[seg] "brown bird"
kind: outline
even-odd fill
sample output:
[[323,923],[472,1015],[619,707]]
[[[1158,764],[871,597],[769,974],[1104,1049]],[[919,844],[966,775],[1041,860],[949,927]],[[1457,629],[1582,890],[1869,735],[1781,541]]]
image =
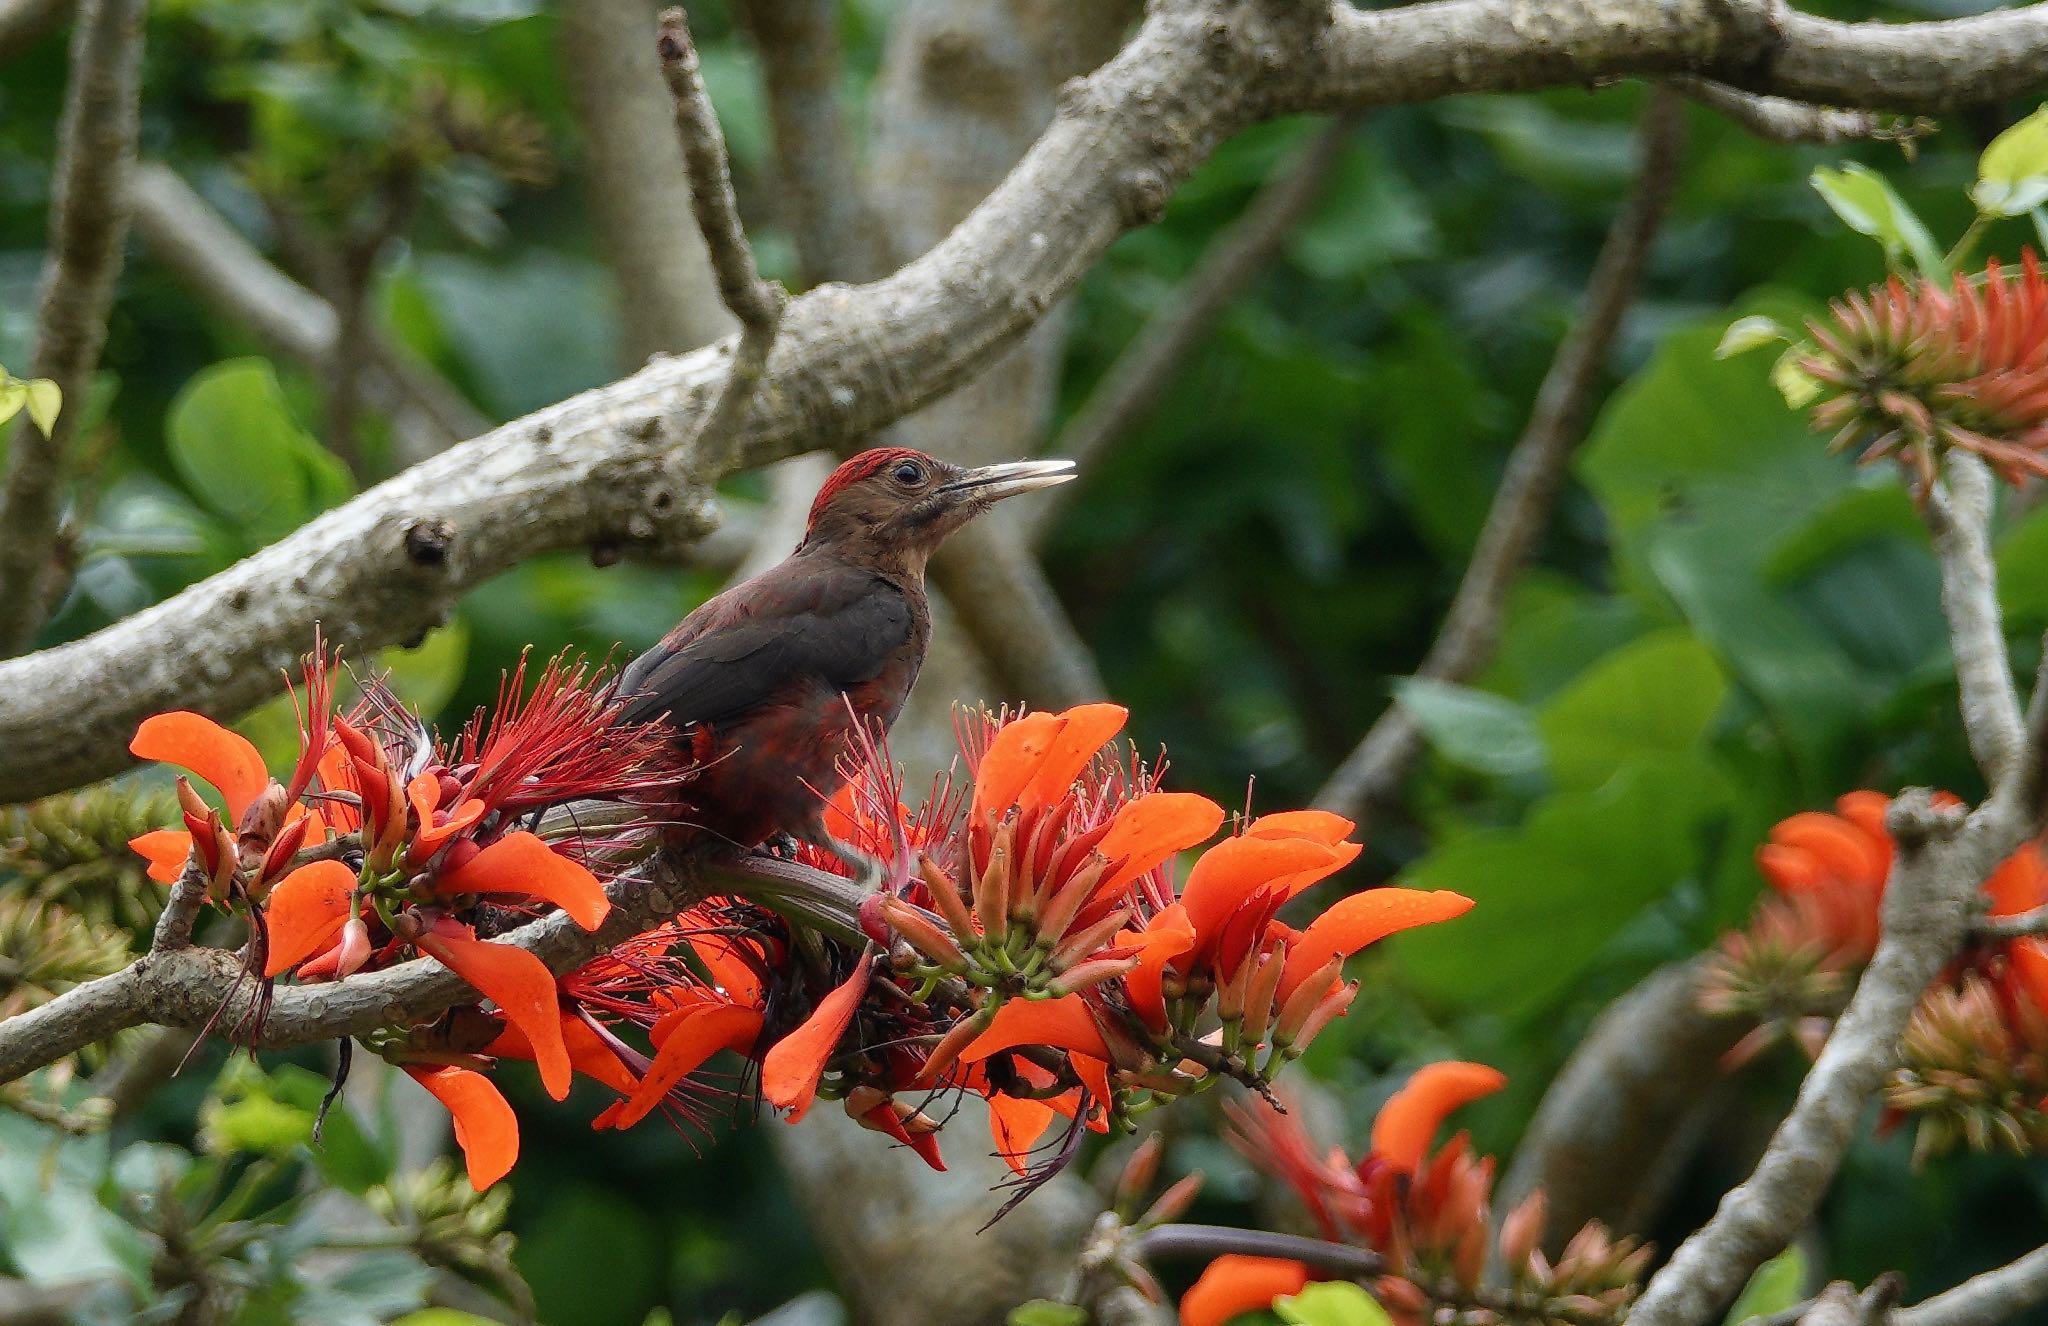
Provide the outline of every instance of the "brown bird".
[[857,722],[893,726],[923,660],[931,632],[924,577],[927,559],[946,537],[1002,499],[1074,478],[1070,460],[1023,461],[965,470],[909,448],[882,448],[866,451],[838,466],[814,499],[804,540],[783,563],[705,602],[621,674],[625,721],[665,719],[675,727],[700,771],[687,786],[685,824],[746,849],[783,834],[833,848],[820,826],[824,800],[843,784],[836,765]]

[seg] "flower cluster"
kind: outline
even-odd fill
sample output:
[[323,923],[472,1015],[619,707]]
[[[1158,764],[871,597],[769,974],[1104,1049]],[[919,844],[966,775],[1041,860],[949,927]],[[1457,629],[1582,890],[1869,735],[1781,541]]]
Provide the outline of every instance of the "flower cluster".
[[[1555,1261],[1540,1249],[1547,1213],[1542,1193],[1534,1193],[1505,1218],[1496,1246],[1509,1280],[1505,1290],[1485,1286],[1495,1160],[1477,1154],[1463,1131],[1432,1153],[1430,1143],[1451,1111],[1502,1088],[1506,1079],[1492,1067],[1451,1061],[1425,1066],[1385,1103],[1373,1123],[1367,1155],[1355,1163],[1339,1148],[1318,1156],[1295,1111],[1284,1114],[1261,1102],[1230,1108],[1233,1145],[1284,1181],[1297,1195],[1323,1238],[1376,1251],[1385,1267],[1370,1289],[1401,1326],[1419,1326],[1446,1311],[1471,1324],[1618,1321],[1633,1300],[1651,1252],[1631,1239],[1615,1240],[1595,1221],[1578,1232]],[[1182,1326],[1216,1326],[1299,1291],[1319,1274],[1299,1260],[1232,1254],[1215,1259],[1181,1301]]]
[[[421,1026],[390,1028],[365,1040],[449,1105],[473,1184],[486,1188],[516,1161],[518,1122],[485,1071],[498,1059],[530,1059],[557,1100],[578,1073],[616,1093],[594,1126],[624,1129],[655,1113],[700,1123],[714,1105],[756,1093],[795,1121],[822,1097],[941,1168],[933,1096],[985,1099],[995,1144],[1028,1190],[1072,1156],[1082,1136],[1229,1077],[1260,1091],[1352,1002],[1343,959],[1390,933],[1460,915],[1472,904],[1460,895],[1380,888],[1340,900],[1298,929],[1279,918],[1282,907],[1356,858],[1349,821],[1319,812],[1285,812],[1242,821],[1200,853],[1178,887],[1174,859],[1218,837],[1227,816],[1213,801],[1160,788],[1158,772],[1116,741],[1126,716],[1117,706],[975,717],[960,733],[972,787],[940,782],[914,811],[880,740],[864,733],[842,763],[847,782],[824,816],[831,841],[727,864],[729,886],[557,979],[526,949],[491,939],[519,913],[549,907],[594,930],[611,910],[604,888],[659,834],[656,815],[592,833],[584,816],[539,813],[568,801],[657,802],[685,779],[664,729],[622,726],[598,678],[551,664],[528,699],[515,675],[496,709],[447,747],[376,688],[348,715],[333,715],[329,668],[309,667],[300,759],[288,783],[273,782],[247,742],[196,714],[162,715],[143,724],[135,753],[181,765],[214,785],[227,805],[215,810],[181,781],[186,829],[136,839],[158,879],[185,881],[251,917],[253,963],[267,979],[338,980],[418,954],[447,964],[486,997]],[[838,901],[806,913],[793,894]],[[738,1074],[713,1067],[723,1053],[738,1057]]]
[[318,649],[306,664],[298,758],[286,782],[273,779],[249,740],[197,713],[172,712],[145,719],[130,746],[135,755],[177,766],[212,786],[223,804],[209,804],[182,774],[176,782],[185,829],[146,832],[131,841],[156,880],[204,890],[205,899],[247,915],[251,930],[249,966],[267,982],[288,974],[301,983],[339,980],[416,956],[430,957],[458,973],[497,1009],[493,1017],[476,1005],[454,1010],[430,1026],[390,1028],[365,1040],[450,1107],[478,1188],[502,1176],[516,1154],[516,1125],[501,1095],[482,1075],[483,1051],[505,1022],[525,1036],[549,1093],[564,1098],[572,1069],[556,1013],[555,978],[538,957],[477,935],[512,916],[555,907],[587,931],[597,929],[612,907],[604,887],[651,827],[589,832],[574,818],[537,832],[532,812],[575,800],[620,801],[645,809],[682,780],[663,731],[615,724],[616,708],[597,674],[559,659],[548,664],[527,696],[523,664],[508,680],[499,704],[446,746],[378,684],[344,715],[334,706],[335,663]]
[[2026,251],[2018,275],[2008,274],[1994,259],[1980,277],[1958,275],[1950,289],[1928,280],[1909,283],[1896,275],[1885,284],[1832,301],[1828,320],[1809,322],[1810,350],[1796,357],[1797,367],[1827,395],[1811,409],[1814,428],[1834,434],[1831,450],[1859,449],[1865,462],[1891,456],[1901,464],[1923,496],[1932,485],[1941,455],[1952,447],[1974,452],[2015,485],[2026,475],[2048,475],[2048,287],[2035,254]]
[[[1756,1023],[1729,1054],[1730,1066],[1746,1062],[1776,1042],[1790,1039],[1816,1055],[1861,968],[1871,960],[1878,941],[1883,896],[1895,849],[1884,822],[1890,800],[1875,791],[1857,791],[1838,799],[1835,813],[1805,812],[1778,823],[1757,855],[1759,869],[1772,887],[1745,930],[1725,936],[1706,977],[1701,999],[1706,1010]],[[1901,1064],[1887,1084],[1885,1099],[1892,1116],[1917,1120],[1916,1156],[1924,1158],[1963,1144],[1980,1151],[2002,1146],[2023,1152],[2048,1143],[2048,970],[2048,939],[2023,936],[1974,942],[1925,993],[1902,1042]],[[2048,903],[2048,862],[2041,842],[2028,842],[1984,881],[1981,906],[1990,918],[2017,916]]]

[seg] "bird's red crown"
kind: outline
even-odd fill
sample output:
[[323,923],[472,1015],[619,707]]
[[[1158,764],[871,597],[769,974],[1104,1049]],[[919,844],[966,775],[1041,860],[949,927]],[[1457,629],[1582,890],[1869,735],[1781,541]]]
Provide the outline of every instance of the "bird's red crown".
[[886,447],[866,450],[846,460],[829,476],[816,495],[810,514],[810,520],[814,522],[834,497],[845,488],[903,459],[913,459],[930,464],[931,456],[911,448]]

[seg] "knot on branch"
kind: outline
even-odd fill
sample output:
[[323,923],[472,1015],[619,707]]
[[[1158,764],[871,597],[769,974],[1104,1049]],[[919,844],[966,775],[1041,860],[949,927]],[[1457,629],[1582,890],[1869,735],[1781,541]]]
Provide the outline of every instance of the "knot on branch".
[[455,527],[450,521],[439,517],[422,517],[408,522],[403,530],[402,543],[406,558],[413,565],[425,568],[439,568],[447,565],[450,549],[456,537]]

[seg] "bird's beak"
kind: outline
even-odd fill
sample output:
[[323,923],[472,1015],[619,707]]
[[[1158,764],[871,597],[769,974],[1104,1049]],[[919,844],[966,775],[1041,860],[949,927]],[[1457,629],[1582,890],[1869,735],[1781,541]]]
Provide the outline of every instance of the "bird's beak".
[[1065,459],[1050,459],[1011,462],[982,467],[964,472],[959,477],[939,486],[936,492],[990,502],[1063,483],[1075,478],[1075,462]]

